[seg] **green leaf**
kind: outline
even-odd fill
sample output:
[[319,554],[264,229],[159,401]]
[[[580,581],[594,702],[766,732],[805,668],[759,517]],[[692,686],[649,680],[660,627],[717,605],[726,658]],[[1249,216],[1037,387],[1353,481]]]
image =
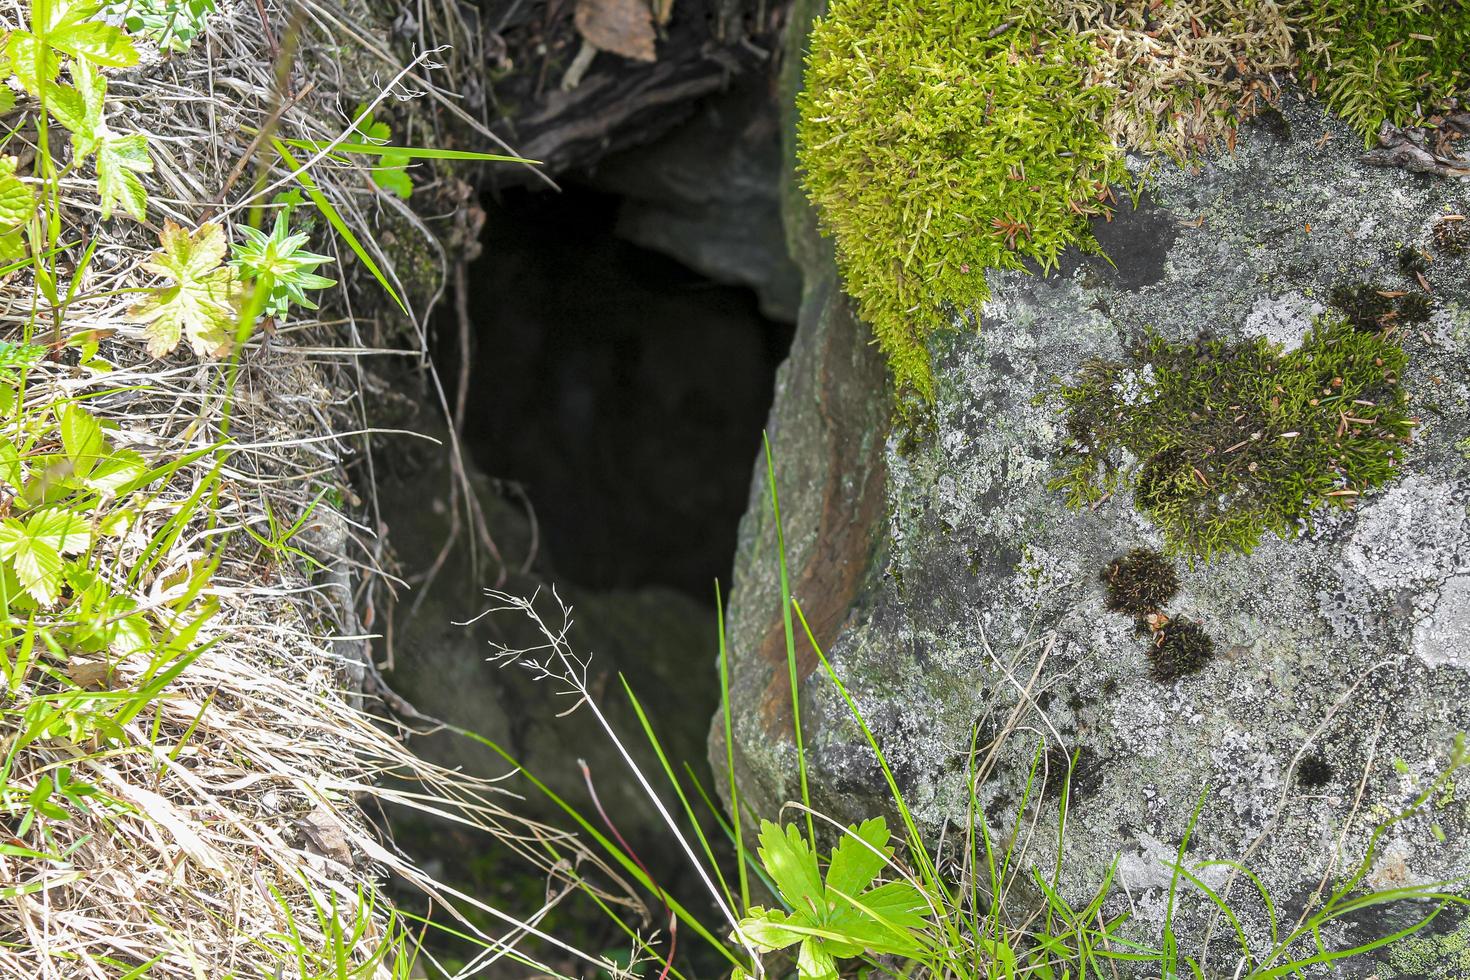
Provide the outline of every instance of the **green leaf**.
[[221,264],[227,247],[222,227],[208,222],[192,234],[169,220],[160,235],[161,248],[143,266],[146,270],[175,280],[172,286],[153,290],[149,297],[129,310],[128,321],[145,325],[149,355],[160,358],[171,352],[186,336],[197,356],[223,356],[230,348],[243,294],[234,269]]
[[0,444],[0,482],[7,486],[12,493],[19,493],[24,485],[25,476],[18,449],[10,440],[2,440]]
[[18,178],[15,174],[18,164],[16,156],[0,156],[0,228],[13,229],[22,225],[29,219],[35,208],[35,199],[31,188]]
[[856,827],[849,826],[847,831],[833,849],[826,877],[826,887],[850,895],[856,895],[870,884],[892,856],[893,850],[888,845],[891,836],[884,817],[875,817]]
[[26,527],[29,534],[64,555],[76,554],[84,551],[91,545],[91,531],[88,521],[81,515],[65,509],[56,509],[33,514],[26,518]]
[[838,974],[834,957],[823,948],[820,939],[808,938],[800,945],[798,957],[798,969],[801,980],[836,980]]
[[97,183],[103,220],[109,219],[117,205],[140,222],[146,217],[147,193],[137,174],[151,172],[153,168],[146,137],[140,133],[119,134],[105,124],[107,81],[88,64],[75,65],[72,72],[75,87],[51,86],[49,106],[52,115],[71,132],[74,155],[78,162],[95,153],[96,157]]
[[[114,494],[121,488],[134,482],[147,471],[146,461],[136,451],[125,449],[114,449],[105,455],[95,470],[91,472],[86,481],[88,487],[103,494]],[[108,517],[115,517],[119,512],[115,512]]]
[[63,560],[57,549],[31,532],[29,528],[14,518],[6,518],[0,524],[0,557],[7,559],[21,587],[40,604],[48,605],[55,601],[59,593]]
[[824,891],[815,853],[794,824],[788,825],[784,829],[769,821],[762,821],[759,854],[762,863],[792,909],[805,910],[813,903],[819,910],[824,908]]
[[790,916],[782,910],[770,910],[760,907],[754,907],[749,910],[749,915],[740,921],[740,927],[745,936],[760,949],[770,951],[782,949],[803,940],[804,936],[787,928],[791,924],[810,926],[806,916],[800,912]]
[[147,139],[142,133],[132,133],[124,136],[110,135],[102,140],[97,150],[97,174],[102,216],[104,220],[111,216],[114,206],[120,205],[124,211],[139,221],[145,220],[147,205],[147,192],[138,174],[152,172],[153,166],[147,147]]
[[59,427],[65,451],[76,475],[84,478],[94,470],[106,452],[106,443],[100,423],[89,413],[74,402],[68,402],[59,410]]
[[30,31],[13,31],[6,42],[6,54],[10,59],[15,77],[26,90],[37,96],[44,96],[43,89],[59,75],[62,56],[70,56],[80,64],[110,67],[129,67],[138,63],[138,53],[131,39],[120,28],[92,19],[100,12],[101,4],[87,0],[33,0],[31,6]]
[[378,186],[404,200],[410,197],[414,188],[413,182],[407,171],[407,166],[410,160],[408,155],[395,152],[384,152],[380,158],[379,165],[370,171],[372,179]]
[[895,926],[920,929],[927,925],[928,904],[920,891],[906,882],[896,881],[881,885],[855,898],[875,916],[883,921]]

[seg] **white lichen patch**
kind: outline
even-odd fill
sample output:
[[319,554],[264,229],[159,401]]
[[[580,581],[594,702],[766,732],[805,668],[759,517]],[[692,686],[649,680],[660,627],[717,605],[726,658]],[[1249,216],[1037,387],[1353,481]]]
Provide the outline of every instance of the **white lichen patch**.
[[1278,297],[1263,296],[1257,299],[1250,312],[1245,318],[1244,329],[1247,334],[1266,336],[1272,343],[1281,345],[1284,351],[1291,351],[1299,347],[1314,319],[1327,309],[1321,304],[1299,291],[1292,290]]
[[1446,581],[1435,597],[1432,611],[1414,626],[1411,648],[1415,656],[1430,667],[1453,667],[1470,672],[1470,574],[1457,574]]
[[1466,544],[1467,503],[1451,494],[1446,487],[1413,475],[1363,506],[1357,525],[1343,553],[1347,561],[1345,584],[1353,576],[1383,590],[1407,587],[1421,582],[1442,580],[1459,569]]

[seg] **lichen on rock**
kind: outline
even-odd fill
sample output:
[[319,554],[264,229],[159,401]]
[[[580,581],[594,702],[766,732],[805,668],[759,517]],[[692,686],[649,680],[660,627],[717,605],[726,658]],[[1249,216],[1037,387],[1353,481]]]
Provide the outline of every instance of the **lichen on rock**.
[[[1061,856],[1073,897],[1090,896],[1115,857],[1136,914],[1127,928],[1156,938],[1168,899],[1156,858],[1173,852],[1203,786],[1211,790],[1190,847],[1197,859],[1251,857],[1250,864],[1294,918],[1323,875],[1360,855],[1372,826],[1406,806],[1444,768],[1470,699],[1470,642],[1457,626],[1467,552],[1470,415],[1470,260],[1434,248],[1434,229],[1467,207],[1461,183],[1376,169],[1359,162],[1359,135],[1299,89],[1283,90],[1278,119],[1242,128],[1235,154],[1190,170],[1162,166],[1141,209],[1120,208],[1110,224],[1095,223],[1113,261],[1064,252],[1053,276],[995,272],[975,323],[956,317],[928,338],[935,379],[930,431],[888,437],[882,496],[888,512],[882,542],[853,578],[861,588],[824,637],[824,649],[890,759],[916,818],[931,828],[967,818],[966,754],[978,725],[1017,709],[1060,752],[1088,749],[1098,788],[1070,804],[1066,839],[1058,843],[1043,811],[1029,853]],[[1124,364],[1147,326],[1166,344],[1188,347],[1207,334],[1227,347],[1259,341],[1286,358],[1343,315],[1330,303],[1334,285],[1361,282],[1406,295],[1425,288],[1398,264],[1404,246],[1427,252],[1433,303],[1423,322],[1322,335],[1402,348],[1400,416],[1420,419],[1388,482],[1361,486],[1353,508],[1320,508],[1290,542],[1268,533],[1249,555],[1231,550],[1181,571],[1170,617],[1200,624],[1214,642],[1214,658],[1175,685],[1154,684],[1132,617],[1109,614],[1099,572],[1121,554],[1167,543],[1126,487],[1079,510],[1045,487],[1070,436],[1050,392],[1094,358]],[[794,755],[768,724],[778,663],[751,656],[773,622],[771,524],[759,497],[743,532],[730,620],[737,761],[744,800],[768,813],[794,793]],[[843,820],[870,816],[885,800],[870,755],[832,687],[812,676],[801,689],[816,807]],[[1392,827],[1373,881],[1426,880],[1470,873],[1470,808],[1454,801]],[[778,473],[820,455],[807,398],[779,393],[771,424]],[[980,800],[993,827],[1013,821],[1036,741],[1008,743]],[[825,573],[826,533],[792,518],[810,582]],[[781,486],[783,514],[814,514],[822,487],[791,478]],[[825,413],[825,438],[859,442],[873,431]],[[799,369],[819,378],[828,365],[798,334]],[[1200,926],[1209,909],[1189,902],[1175,923],[1182,931]],[[1263,919],[1243,923],[1252,944],[1264,941]],[[1294,777],[1296,760],[1310,758],[1312,783]],[[1023,700],[1015,680],[1037,680]],[[1355,927],[1382,931],[1386,918]]]

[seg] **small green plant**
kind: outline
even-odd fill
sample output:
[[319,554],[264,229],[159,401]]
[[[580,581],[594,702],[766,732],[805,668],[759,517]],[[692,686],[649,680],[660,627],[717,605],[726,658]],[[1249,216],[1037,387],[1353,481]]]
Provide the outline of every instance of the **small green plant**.
[[862,318],[871,324],[900,387],[932,399],[934,385],[925,340],[946,318],[941,303],[973,309],[989,297],[986,269],[1051,268],[1066,246],[1096,249],[1087,218],[1109,213],[1112,183],[1126,178],[1121,155],[1098,121],[1110,101],[1107,88],[1087,83],[1082,75],[1096,48],[1070,32],[1054,28],[1044,5],[1027,0],[925,0],[901,4],[878,0],[835,0],[814,30],[800,107],[800,161],[807,190],[819,210],[824,230],[836,237],[838,265]]
[[114,15],[123,17],[123,24],[129,33],[150,39],[162,49],[177,53],[187,50],[194,39],[202,34],[209,18],[218,9],[215,0],[128,0],[108,8]]
[[798,969],[801,980],[835,980],[838,974],[837,961],[868,953],[911,957],[920,954],[924,944],[917,933],[928,925],[926,898],[916,887],[902,880],[869,887],[894,858],[891,835],[884,818],[875,818],[849,828],[832,851],[824,880],[813,848],[793,823],[783,828],[767,820],[761,823],[759,857],[790,912],[753,906],[739,924],[739,931],[762,951],[775,951],[799,944]]
[[275,317],[283,317],[293,304],[313,311],[318,307],[306,294],[307,290],[315,291],[335,286],[336,281],[313,272],[317,267],[333,261],[331,257],[307,251],[308,233],[292,232],[289,227],[290,209],[277,212],[269,235],[251,226],[242,226],[239,230],[246,240],[233,246],[233,257],[230,263],[244,282],[258,282],[269,291],[263,307],[264,315]]
[[1169,552],[1208,559],[1223,550],[1250,551],[1268,531],[1288,540],[1311,526],[1312,512],[1321,507],[1350,508],[1358,496],[1393,479],[1414,425],[1399,379],[1407,363],[1402,348],[1381,333],[1359,331],[1343,320],[1319,319],[1298,349],[1286,353],[1262,337],[1229,343],[1215,338],[1175,344],[1151,333],[1123,362],[1093,360],[1071,381],[1056,388],[1069,439],[1053,489],[1064,490],[1071,507],[1091,505],[1120,490],[1131,489],[1136,506],[1162,529]]
[[361,137],[363,143],[382,146],[377,165],[370,170],[372,180],[380,187],[402,199],[409,199],[413,190],[413,183],[406,169],[412,158],[409,152],[391,146],[392,133],[389,124],[375,119],[373,113],[365,106],[359,106],[354,115],[354,129]]

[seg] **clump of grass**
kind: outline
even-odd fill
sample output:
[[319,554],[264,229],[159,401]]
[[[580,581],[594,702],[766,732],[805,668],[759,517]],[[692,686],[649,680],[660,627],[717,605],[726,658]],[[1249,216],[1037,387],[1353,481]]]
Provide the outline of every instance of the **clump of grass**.
[[800,161],[807,190],[819,209],[824,230],[836,237],[838,264],[862,318],[871,324],[900,387],[931,399],[934,385],[925,340],[944,320],[941,303],[972,309],[987,299],[986,269],[1022,269],[1029,261],[1050,269],[1066,246],[1096,249],[1086,219],[1109,212],[1111,183],[1125,178],[1120,153],[1099,122],[1111,94],[1082,76],[1096,49],[1076,34],[1050,26],[1044,5],[1026,0],[922,0],[894,5],[883,0],[836,0],[814,30],[800,107]]
[[1297,0],[1285,7],[1295,32],[1304,72],[1316,93],[1370,142],[1383,122],[1398,126],[1425,124],[1470,93],[1470,9],[1460,0],[1395,0],[1388,4],[1362,0]]
[[1056,389],[1069,439],[1053,489],[1064,490],[1071,507],[1095,504],[1114,492],[1132,489],[1135,505],[1162,529],[1168,552],[1207,559],[1224,550],[1251,551],[1266,532],[1290,539],[1309,526],[1318,507],[1349,508],[1360,495],[1393,479],[1414,425],[1399,380],[1407,362],[1401,347],[1384,334],[1359,331],[1345,320],[1319,319],[1298,349],[1286,353],[1263,337],[1231,342],[1206,338],[1176,344],[1151,333],[1124,361],[1091,361],[1074,378]]

